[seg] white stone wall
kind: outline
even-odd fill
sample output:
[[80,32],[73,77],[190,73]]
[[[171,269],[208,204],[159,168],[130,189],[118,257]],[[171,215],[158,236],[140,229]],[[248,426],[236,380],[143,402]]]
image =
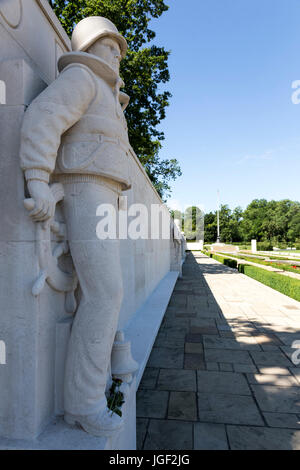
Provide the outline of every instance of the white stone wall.
[[23,205],[24,195],[24,180],[19,161],[19,133],[25,108],[56,76],[56,58],[68,48],[68,39],[46,2],[29,0],[1,0],[0,5],[0,40],[1,44],[0,63],[1,98],[0,111],[0,142],[1,148],[0,171],[0,304],[0,338],[5,341],[7,354],[6,363],[0,367],[0,436],[19,438],[24,437],[28,439],[37,435],[49,421],[54,411],[55,396],[54,392],[55,380],[55,347],[57,326],[66,316],[64,309],[64,296],[51,290],[47,285],[41,296],[36,298],[31,295],[32,283],[38,272],[35,237],[35,226],[30,221]]
[[[170,247],[170,240],[129,240],[121,240],[121,260],[123,272],[124,292],[124,298],[120,314],[120,318],[119,325],[120,329],[125,328],[131,317],[170,269],[171,258]],[[147,208],[150,215],[151,205],[162,203],[157,193],[154,189],[136,157],[132,156],[130,163],[130,172],[132,183],[132,188],[122,194],[127,197],[128,209],[132,203],[143,203]],[[163,210],[167,212],[166,206]]]
[[[59,56],[70,48],[70,42],[46,0],[0,0],[0,146],[1,150],[0,173],[0,341],[6,342],[6,365],[0,364],[0,437],[31,439],[38,435],[51,420],[55,413],[62,413],[62,384],[65,350],[72,319],[64,310],[65,294],[55,292],[47,284],[39,297],[34,297],[31,293],[32,284],[39,272],[36,249],[35,228],[23,206],[25,195],[24,180],[19,161],[19,132],[26,106],[57,76],[56,62]],[[170,270],[180,270],[179,244],[172,240],[122,240],[121,256],[125,294],[120,316],[119,329],[125,329],[138,310]],[[151,204],[162,204],[137,158],[132,154],[131,169],[132,189],[124,193],[128,198],[128,205],[136,202],[145,204],[150,210]]]

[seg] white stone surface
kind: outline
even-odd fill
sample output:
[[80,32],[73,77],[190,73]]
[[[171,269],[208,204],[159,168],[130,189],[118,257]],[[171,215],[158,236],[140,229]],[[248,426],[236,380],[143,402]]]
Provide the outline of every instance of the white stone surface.
[[132,354],[140,366],[137,374],[137,388],[141,379],[154,343],[157,334],[169,302],[178,277],[178,272],[173,272],[171,271],[163,278],[157,287],[135,314],[125,330],[126,337],[131,340],[132,346]]
[[[67,51],[71,49],[69,38],[61,26],[56,16],[50,7],[47,0],[5,0],[5,6],[2,1],[0,7],[0,28],[1,52],[1,60],[15,58],[26,58],[31,66],[39,70],[41,78],[48,84],[57,76],[57,60],[62,51]],[[11,23],[11,18],[18,14],[20,10],[20,17],[17,23],[15,18]],[[12,13],[7,13],[8,7]]]
[[212,251],[228,253],[235,253],[239,251],[239,247],[235,245],[229,245],[221,243],[215,243],[211,245],[211,249]]
[[68,344],[70,337],[73,318],[71,317],[65,319],[61,321],[56,323],[56,334],[55,357],[55,415],[59,416],[64,414],[64,405],[63,388],[65,373],[65,361],[67,354],[67,350]]
[[2,80],[0,80],[0,103],[1,105],[6,104],[6,83]]
[[56,417],[35,440],[31,440],[0,438],[0,450],[136,450],[136,382],[134,379],[130,386],[127,402],[122,408],[125,424],[124,429],[113,438],[96,437],[75,426],[70,426],[65,423],[62,417]]
[[[131,188],[128,164],[129,144],[126,122],[119,97],[123,83],[119,75],[121,56],[120,44],[126,43],[111,22],[98,16],[82,20],[75,28],[71,38],[81,38],[88,52],[75,52],[63,55],[58,65],[60,76],[30,104],[24,116],[21,131],[20,160],[32,201],[26,201],[26,207],[33,222],[37,223],[37,243],[40,272],[32,290],[34,296],[40,295],[46,280],[54,290],[67,292],[75,288],[78,277],[81,295],[73,323],[66,353],[63,402],[66,422],[70,424],[79,423],[85,431],[101,437],[111,436],[118,432],[124,422],[118,414],[109,415],[105,393],[107,386],[107,375],[110,365],[112,348],[116,332],[123,291],[119,240],[99,237],[97,216],[102,215],[99,209],[103,204],[116,214],[118,210],[118,199],[122,190]],[[47,250],[46,242],[40,241],[46,231],[50,233],[49,222],[52,226],[56,203],[62,201],[68,241],[60,252],[70,251],[76,273],[69,287],[63,287],[64,281],[51,255],[50,236]],[[112,361],[112,373],[119,377],[118,365]],[[92,27],[87,30],[84,25],[92,23]],[[49,179],[56,183],[49,187]],[[116,230],[116,219],[112,228]]]
[[39,77],[25,59],[11,58],[13,59],[7,59],[0,62],[0,76],[5,85],[5,104],[10,105],[29,105],[34,98],[46,87],[46,83]]
[[256,239],[252,239],[251,242],[251,251],[254,253],[258,252],[257,251],[257,241]]
[[191,251],[194,250],[203,250],[203,241],[201,241],[192,243],[187,242],[186,247],[186,249]]
[[21,125],[24,113],[24,106],[10,106],[2,105],[0,108],[0,143],[1,147],[0,174],[2,184],[0,184],[1,214],[0,241],[33,241],[35,237],[35,229],[24,210],[23,202],[24,196],[24,178],[19,163],[19,139],[18,130]]

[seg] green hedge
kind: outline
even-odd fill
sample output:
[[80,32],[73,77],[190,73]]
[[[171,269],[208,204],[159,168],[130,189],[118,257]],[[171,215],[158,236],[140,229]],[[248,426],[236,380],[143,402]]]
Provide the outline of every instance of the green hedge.
[[280,292],[300,302],[300,280],[288,277],[274,272],[268,271],[258,267],[250,265],[240,264],[238,268],[240,272]]
[[[238,255],[231,255],[233,254],[229,255],[235,258],[240,259],[247,261],[272,267],[286,271],[297,273],[300,273],[300,266],[298,269],[292,268],[292,265],[280,264],[280,262],[276,263],[272,261],[266,261],[265,259],[253,257],[246,257],[248,256],[242,254]],[[278,258],[279,257],[275,258],[270,257],[270,259],[274,259],[278,260]],[[298,261],[300,260],[296,260],[294,261]]]
[[207,256],[209,257],[210,256],[210,252],[206,250],[202,250],[202,253]]
[[226,258],[222,257],[224,256],[215,255],[211,253],[210,252],[210,257],[227,266],[233,268],[237,269],[237,261],[232,259]]

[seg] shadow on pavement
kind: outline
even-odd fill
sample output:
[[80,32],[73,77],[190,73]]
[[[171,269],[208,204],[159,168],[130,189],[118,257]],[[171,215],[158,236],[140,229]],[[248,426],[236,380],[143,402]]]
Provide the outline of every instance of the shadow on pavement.
[[[183,276],[177,282],[137,393],[137,427],[138,449],[161,450],[220,449],[300,449],[300,369],[292,361],[292,342],[300,338],[299,328],[290,325],[300,312],[294,301],[286,306],[291,316],[277,310],[260,298],[256,300],[263,310],[263,315],[250,309],[248,299],[235,295],[240,285],[247,289],[247,278],[236,271],[212,260],[200,253],[188,253],[183,268]],[[217,288],[219,303],[211,289]]]

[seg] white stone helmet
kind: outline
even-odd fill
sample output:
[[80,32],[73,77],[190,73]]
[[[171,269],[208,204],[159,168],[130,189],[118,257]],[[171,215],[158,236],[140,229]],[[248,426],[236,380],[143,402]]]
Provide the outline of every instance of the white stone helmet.
[[122,57],[126,56],[127,47],[127,43],[125,39],[118,31],[115,25],[111,21],[106,18],[98,16],[92,16],[84,19],[79,22],[74,29],[72,34],[71,43],[73,51],[85,51],[97,40],[102,37],[110,37],[116,39],[120,47]]

